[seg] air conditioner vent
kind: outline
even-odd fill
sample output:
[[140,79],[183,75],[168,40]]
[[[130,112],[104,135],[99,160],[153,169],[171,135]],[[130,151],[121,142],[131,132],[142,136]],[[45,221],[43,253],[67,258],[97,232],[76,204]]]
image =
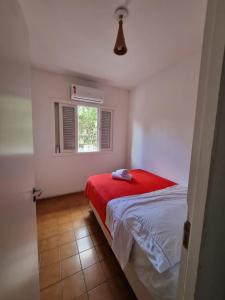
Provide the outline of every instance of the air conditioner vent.
[[74,84],[71,87],[71,100],[76,101],[80,101],[89,102],[97,104],[102,104],[104,101],[104,94],[102,90],[88,87],[87,87]]

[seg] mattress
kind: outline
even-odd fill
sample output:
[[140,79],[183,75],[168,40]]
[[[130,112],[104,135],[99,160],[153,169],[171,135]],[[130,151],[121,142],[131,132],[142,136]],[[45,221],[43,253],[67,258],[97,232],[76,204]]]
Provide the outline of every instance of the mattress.
[[89,177],[85,189],[85,193],[97,211],[103,223],[105,224],[106,214],[106,207],[108,202],[113,199],[125,196],[135,195],[142,194],[166,188],[177,184],[167,179],[161,177],[149,172],[139,169],[129,171],[133,178],[131,182],[124,181],[112,179],[111,173],[95,175]]

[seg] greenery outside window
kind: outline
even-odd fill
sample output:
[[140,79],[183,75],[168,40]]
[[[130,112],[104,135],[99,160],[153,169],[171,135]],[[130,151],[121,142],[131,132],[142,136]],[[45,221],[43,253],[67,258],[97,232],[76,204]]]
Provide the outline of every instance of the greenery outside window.
[[78,126],[78,149],[77,147],[78,152],[94,152],[99,151],[99,121],[98,112],[99,112],[98,108],[89,106],[77,106]]

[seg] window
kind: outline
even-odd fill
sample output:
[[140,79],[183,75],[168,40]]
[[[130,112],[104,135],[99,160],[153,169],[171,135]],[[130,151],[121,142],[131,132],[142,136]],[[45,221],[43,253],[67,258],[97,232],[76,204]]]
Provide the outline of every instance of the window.
[[78,124],[78,152],[94,152],[99,150],[99,146],[98,139],[99,139],[98,132],[98,108],[94,107],[82,106],[77,106]]
[[59,103],[54,103],[55,113],[55,153],[76,153],[80,153],[112,150],[112,110],[86,105],[74,105]]

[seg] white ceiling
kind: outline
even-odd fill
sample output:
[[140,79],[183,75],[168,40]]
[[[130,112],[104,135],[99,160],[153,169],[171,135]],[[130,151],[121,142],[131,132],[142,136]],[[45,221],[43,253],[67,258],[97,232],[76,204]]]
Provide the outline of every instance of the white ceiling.
[[[30,48],[32,65],[53,71],[73,73],[78,76],[99,80],[125,88],[131,88],[153,74],[200,49],[205,12],[206,0],[100,0],[19,0],[27,23],[30,35]],[[124,29],[128,50],[127,55],[121,57],[114,55],[113,50],[117,32],[117,23],[113,16],[114,10],[125,2],[128,6],[129,16],[124,25]]]

